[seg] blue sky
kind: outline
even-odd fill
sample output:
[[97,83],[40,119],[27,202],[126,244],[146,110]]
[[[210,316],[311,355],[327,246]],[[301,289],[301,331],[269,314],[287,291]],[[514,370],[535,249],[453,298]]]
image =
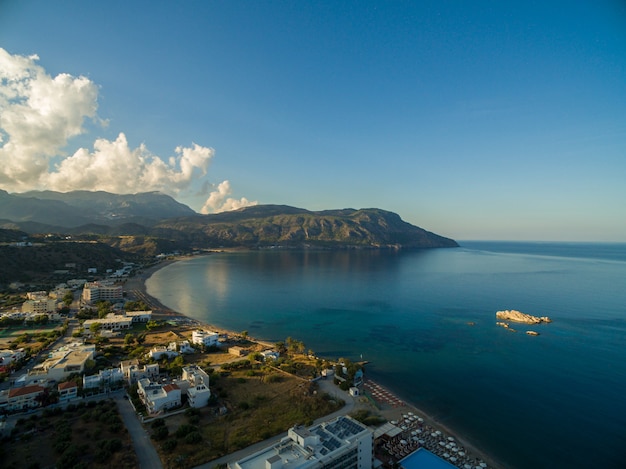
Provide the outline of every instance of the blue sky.
[[455,239],[564,240],[626,241],[626,4],[620,0],[559,2],[442,1],[386,2],[191,1],[178,3],[161,1],[8,1],[0,2],[0,86],[0,160],[0,187],[13,193],[34,189],[101,189],[113,192],[165,191],[198,211],[212,212],[255,203],[286,204],[311,209],[378,207],[396,212],[406,221]]

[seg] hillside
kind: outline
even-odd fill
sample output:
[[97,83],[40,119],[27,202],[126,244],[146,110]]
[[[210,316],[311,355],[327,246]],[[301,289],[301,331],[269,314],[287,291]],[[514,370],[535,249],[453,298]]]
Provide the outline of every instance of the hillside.
[[164,252],[215,249],[228,247],[259,248],[269,247],[342,249],[349,248],[432,248],[457,246],[456,242],[405,222],[397,214],[375,208],[314,211],[283,205],[259,205],[211,215],[201,215],[167,195],[159,193],[120,195],[103,192],[76,191],[65,193],[46,191],[11,194],[0,190],[0,229],[17,230],[33,235],[48,233],[70,235],[74,240],[97,241],[123,251],[143,256],[152,256]]
[[173,236],[177,233],[187,237],[187,241],[193,244],[198,243],[208,246],[233,247],[237,246],[252,247],[282,246],[287,247],[327,247],[344,248],[349,247],[372,248],[420,248],[457,247],[456,242],[414,226],[403,221],[397,214],[379,209],[360,209],[328,210],[317,212],[287,206],[269,205],[261,205],[213,215],[188,217],[164,220],[152,228]]

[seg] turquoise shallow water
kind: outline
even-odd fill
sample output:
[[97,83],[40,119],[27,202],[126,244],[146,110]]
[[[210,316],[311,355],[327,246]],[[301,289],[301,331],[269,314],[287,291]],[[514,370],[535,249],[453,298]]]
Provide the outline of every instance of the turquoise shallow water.
[[[147,282],[148,292],[172,308],[197,319],[229,330],[247,330],[253,337],[280,341],[291,335],[321,356],[371,360],[366,373],[511,467],[626,467],[626,280],[626,244],[520,243],[465,242],[461,248],[403,252],[359,251],[327,252],[270,251],[216,254],[178,262],[159,270]],[[495,325],[495,311],[512,308],[538,316],[549,315],[554,323],[532,327],[542,335],[533,338],[523,332],[529,327],[517,325],[515,334]]]

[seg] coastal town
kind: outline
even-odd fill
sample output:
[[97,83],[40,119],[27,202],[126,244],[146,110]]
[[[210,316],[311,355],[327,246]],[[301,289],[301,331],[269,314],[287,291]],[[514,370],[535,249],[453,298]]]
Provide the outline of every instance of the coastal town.
[[92,271],[90,280],[72,279],[49,291],[26,291],[21,301],[3,309],[0,319],[0,402],[3,467],[157,467],[229,467],[233,469],[329,467],[334,468],[413,468],[428,467],[478,469],[498,466],[457,435],[367,377],[366,363],[340,358],[319,357],[299,341],[288,336],[283,342],[269,343],[250,337],[247,331],[223,331],[172,311],[147,294],[143,281],[166,262],[150,267],[128,263],[122,269],[99,276]]

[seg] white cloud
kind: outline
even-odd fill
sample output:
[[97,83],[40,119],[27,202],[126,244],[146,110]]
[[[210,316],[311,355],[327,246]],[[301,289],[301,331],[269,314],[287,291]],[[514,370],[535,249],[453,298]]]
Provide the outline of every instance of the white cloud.
[[216,213],[238,209],[243,207],[257,205],[258,201],[250,201],[244,197],[238,200],[228,197],[232,192],[229,181],[227,180],[219,184],[216,190],[211,193],[200,211],[202,214]]
[[215,150],[195,144],[190,148],[177,147],[176,151],[177,155],[169,158],[167,163],[149,152],[144,144],[132,150],[129,146],[125,134],[120,133],[115,141],[104,139],[96,139],[93,152],[82,148],[58,164],[55,169],[44,177],[49,188],[62,191],[81,189],[89,190],[94,188],[115,193],[130,193],[152,191],[159,191],[175,194],[188,187],[198,175],[197,168],[200,175],[205,175]]
[[[0,47],[0,187],[8,191],[19,192],[34,189],[49,189],[61,191],[80,190],[102,190],[117,193],[129,193],[159,191],[176,195],[207,175],[209,164],[215,153],[213,149],[195,144],[190,147],[176,147],[174,155],[166,159],[153,154],[143,144],[134,149],[129,146],[126,136],[122,131],[114,141],[103,138],[96,139],[91,150],[80,147],[69,156],[63,152],[73,138],[86,132],[84,125],[87,119],[104,123],[97,115],[99,89],[97,85],[87,78],[62,74],[52,77],[38,63],[38,55],[26,56],[12,55]],[[226,197],[231,194],[230,183],[225,180],[208,199],[203,210],[222,211],[257,203],[243,198],[239,200]]]
[[38,57],[34,55],[28,57],[11,55],[0,47],[0,160],[2,164],[0,168],[0,184],[10,189],[28,189],[36,186],[40,177],[47,172],[50,157],[59,155],[69,139],[84,132],[83,123],[86,118],[92,118],[96,115],[98,90],[97,86],[85,77],[76,78],[66,74],[60,74],[53,78],[41,67],[36,63]]

